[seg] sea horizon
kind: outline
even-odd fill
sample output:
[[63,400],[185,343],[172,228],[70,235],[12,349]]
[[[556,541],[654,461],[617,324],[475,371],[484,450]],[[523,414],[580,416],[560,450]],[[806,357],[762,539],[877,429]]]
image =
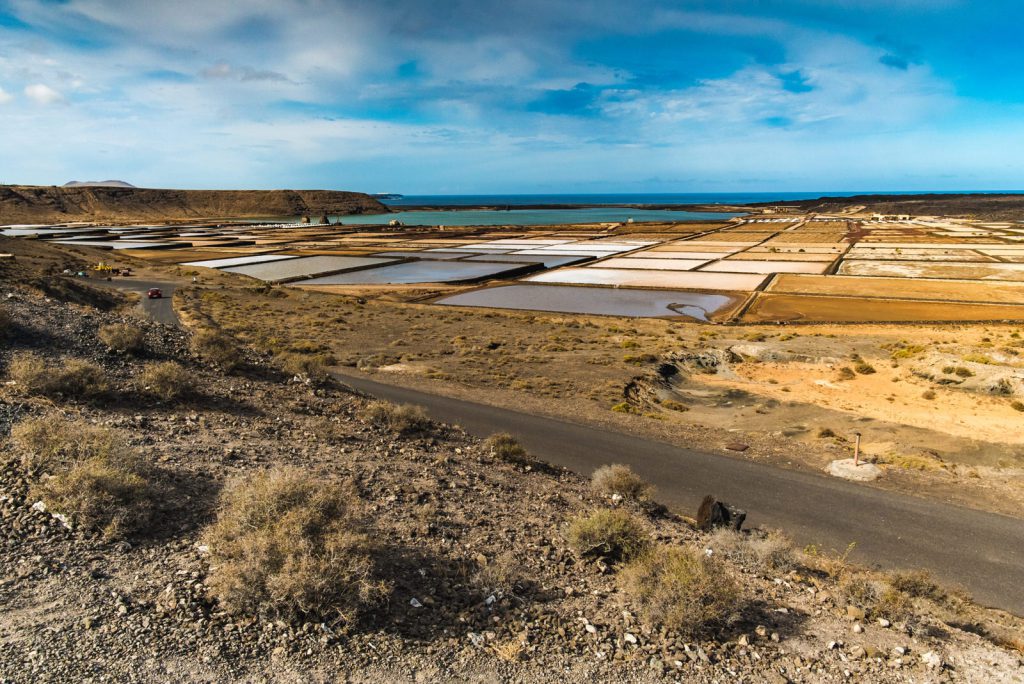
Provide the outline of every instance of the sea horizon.
[[1023,194],[1023,190],[907,190],[897,191],[859,190],[853,191],[748,192],[640,193],[493,193],[471,194],[415,194],[403,195],[398,199],[381,199],[382,203],[390,207],[415,206],[502,206],[579,205],[656,204],[661,205],[706,204],[737,205],[776,201],[782,202],[808,200],[823,197],[849,197],[863,195],[890,195],[894,196],[927,194],[946,195],[969,194]]

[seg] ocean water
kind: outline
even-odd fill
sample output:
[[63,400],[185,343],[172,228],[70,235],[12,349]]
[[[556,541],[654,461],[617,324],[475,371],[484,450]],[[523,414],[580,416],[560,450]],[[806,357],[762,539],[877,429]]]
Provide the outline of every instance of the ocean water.
[[461,206],[506,206],[575,204],[580,205],[646,204],[718,204],[731,205],[764,202],[783,202],[824,197],[844,197],[869,194],[890,195],[933,193],[938,194],[957,194],[967,192],[983,194],[1008,191],[987,191],[967,190],[945,191],[869,191],[754,192],[738,193],[616,193],[594,194],[502,194],[480,195],[408,195],[400,199],[381,201],[386,205],[398,209],[404,206],[456,207]]
[[393,220],[401,221],[404,225],[438,226],[553,225],[624,222],[631,218],[636,222],[651,221],[669,221],[724,220],[741,214],[732,213],[675,211],[671,210],[643,210],[614,207],[602,207],[579,209],[535,209],[491,210],[457,209],[455,204],[451,210],[431,211],[402,211],[400,206],[392,205],[393,213],[370,215],[332,216],[331,221],[349,225],[384,225]]

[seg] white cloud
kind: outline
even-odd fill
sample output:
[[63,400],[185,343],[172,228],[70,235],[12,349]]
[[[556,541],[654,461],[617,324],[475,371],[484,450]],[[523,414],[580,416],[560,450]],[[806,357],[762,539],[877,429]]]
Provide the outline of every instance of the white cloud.
[[0,86],[0,105],[6,104],[11,102],[14,100],[14,96],[8,93]]
[[42,105],[49,105],[64,102],[64,98],[62,94],[50,87],[44,84],[32,84],[25,87],[24,94],[31,100],[37,104]]

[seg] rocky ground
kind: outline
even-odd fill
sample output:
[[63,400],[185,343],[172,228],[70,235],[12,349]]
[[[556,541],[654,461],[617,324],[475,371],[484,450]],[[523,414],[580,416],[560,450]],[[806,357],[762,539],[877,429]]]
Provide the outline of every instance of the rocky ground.
[[[266,357],[250,354],[242,368],[227,375],[194,356],[188,346],[190,333],[59,298],[13,280],[9,270],[0,295],[13,322],[0,354],[5,370],[12,354],[30,349],[50,359],[77,357],[102,366],[111,390],[90,402],[26,396],[16,384],[0,387],[0,435],[27,417],[64,414],[122,430],[156,469],[165,495],[155,524],[143,533],[115,543],[65,525],[28,496],[33,478],[6,437],[0,453],[0,682],[131,681],[601,681],[788,682],[891,681],[1024,681],[1020,619],[978,608],[950,593],[934,600],[915,597],[913,613],[891,621],[866,612],[844,591],[838,578],[857,571],[836,558],[793,553],[792,562],[776,569],[719,545],[722,537],[699,532],[675,513],[608,500],[577,475],[538,464],[518,465],[498,460],[481,444],[450,425],[403,437],[366,423],[360,416],[367,399],[336,385],[298,381],[273,368]],[[393,585],[387,603],[346,629],[326,623],[291,623],[227,614],[206,587],[211,565],[201,534],[216,514],[218,493],[227,481],[283,463],[320,475],[352,479],[364,504],[378,550],[376,563]],[[613,565],[575,555],[564,537],[566,523],[580,513],[606,506],[629,506],[660,542],[695,546],[726,557],[743,590],[737,616],[724,629],[688,638],[642,619]],[[145,361],[175,359],[200,379],[195,397],[183,403],[165,404],[139,391],[139,374]],[[95,338],[101,324],[130,321],[146,331],[142,358],[111,352]]]

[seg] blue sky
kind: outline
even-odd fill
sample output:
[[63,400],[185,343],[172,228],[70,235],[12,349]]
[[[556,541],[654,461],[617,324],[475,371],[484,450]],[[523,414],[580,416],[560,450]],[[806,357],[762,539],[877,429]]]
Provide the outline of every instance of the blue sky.
[[1019,36],[1024,6],[1018,2],[950,0],[750,0],[746,1],[424,0],[260,0],[256,1],[0,0],[0,183],[60,184],[68,180],[122,179],[149,187],[240,188],[311,187],[428,194],[524,192],[651,192],[1024,189],[1024,43]]

